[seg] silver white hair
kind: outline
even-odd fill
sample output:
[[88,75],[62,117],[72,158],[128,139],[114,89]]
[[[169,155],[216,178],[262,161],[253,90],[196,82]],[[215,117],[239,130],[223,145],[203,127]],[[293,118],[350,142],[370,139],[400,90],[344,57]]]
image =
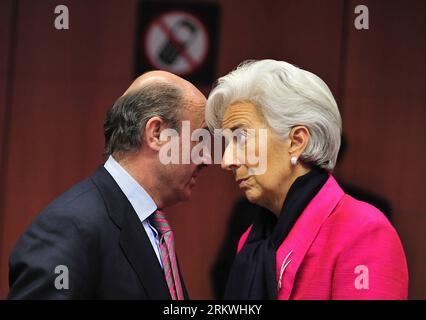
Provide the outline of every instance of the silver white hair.
[[300,162],[317,165],[331,172],[335,166],[340,144],[342,127],[341,118],[336,102],[330,90],[323,80],[311,72],[306,71],[286,62],[267,59],[265,60],[243,62],[236,69],[225,76],[218,79],[216,87],[211,91],[207,103],[205,117],[210,130],[221,128],[224,115],[227,108],[235,102],[250,102],[260,108],[268,124],[281,138],[286,139],[294,126],[301,125],[308,127],[311,137],[307,146],[299,158]]

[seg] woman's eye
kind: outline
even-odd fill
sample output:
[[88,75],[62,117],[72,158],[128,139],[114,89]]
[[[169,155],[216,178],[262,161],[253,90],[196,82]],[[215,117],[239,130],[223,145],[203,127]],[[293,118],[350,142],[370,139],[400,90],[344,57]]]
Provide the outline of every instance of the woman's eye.
[[241,132],[241,131],[237,133],[237,137],[236,138],[238,143],[242,144],[246,142],[247,136],[246,138],[246,134],[245,132]]

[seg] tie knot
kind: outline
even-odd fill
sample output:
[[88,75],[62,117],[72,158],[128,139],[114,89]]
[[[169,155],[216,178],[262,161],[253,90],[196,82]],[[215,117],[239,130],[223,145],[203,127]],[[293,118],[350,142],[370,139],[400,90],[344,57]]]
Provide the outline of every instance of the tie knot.
[[150,221],[155,228],[156,228],[160,235],[162,235],[166,233],[171,231],[171,229],[164,212],[157,210],[149,217]]

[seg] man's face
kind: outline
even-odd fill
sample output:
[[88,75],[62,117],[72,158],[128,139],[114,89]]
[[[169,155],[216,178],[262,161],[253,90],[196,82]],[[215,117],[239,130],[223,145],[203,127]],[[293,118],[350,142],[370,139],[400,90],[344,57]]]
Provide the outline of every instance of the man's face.
[[[196,183],[196,179],[200,171],[205,165],[201,164],[199,165],[192,163],[191,158],[189,156],[189,163],[182,163],[182,153],[185,153],[190,156],[192,150],[199,142],[197,141],[191,141],[191,136],[195,129],[205,128],[204,113],[206,100],[204,96],[198,95],[187,100],[187,101],[181,115],[181,119],[179,136],[180,146],[179,152],[180,158],[179,164],[166,164],[161,167],[163,184],[165,189],[170,191],[169,197],[175,202],[188,200]],[[185,130],[183,127],[183,123],[185,120]]]

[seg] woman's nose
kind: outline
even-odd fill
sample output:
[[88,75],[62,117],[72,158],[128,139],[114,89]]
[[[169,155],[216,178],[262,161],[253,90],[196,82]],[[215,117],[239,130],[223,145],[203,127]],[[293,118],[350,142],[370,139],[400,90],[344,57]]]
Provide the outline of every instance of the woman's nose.
[[241,163],[240,163],[236,154],[236,146],[235,146],[231,143],[229,143],[224,152],[222,159],[221,165],[222,169],[227,170],[235,170],[240,167]]

